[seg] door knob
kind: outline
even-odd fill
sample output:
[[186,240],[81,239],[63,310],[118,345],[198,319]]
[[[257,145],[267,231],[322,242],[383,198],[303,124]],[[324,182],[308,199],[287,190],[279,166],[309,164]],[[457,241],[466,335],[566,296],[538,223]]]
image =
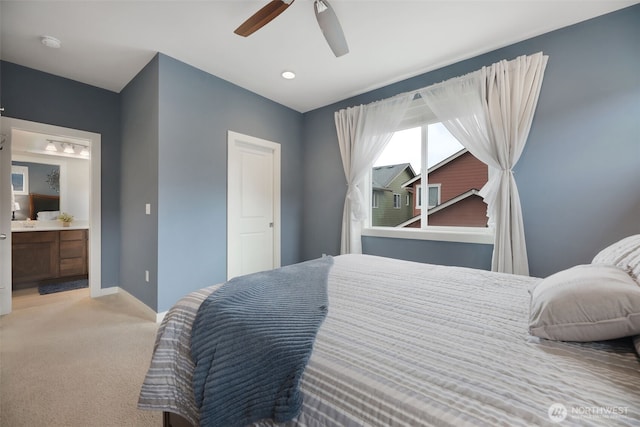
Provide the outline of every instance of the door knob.
[[1,233],[0,236],[0,240],[6,240],[7,236],[5,233]]

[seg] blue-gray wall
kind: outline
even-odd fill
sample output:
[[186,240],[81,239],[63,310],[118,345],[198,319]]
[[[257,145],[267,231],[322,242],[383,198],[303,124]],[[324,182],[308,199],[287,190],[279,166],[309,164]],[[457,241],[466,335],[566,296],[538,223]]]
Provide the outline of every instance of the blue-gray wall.
[[119,94],[0,60],[0,85],[1,105],[5,109],[3,115],[7,117],[77,129],[101,134],[101,176],[102,190],[101,203],[102,207],[101,216],[102,225],[101,236],[101,258],[102,265],[101,280],[103,288],[119,286],[120,234],[120,117]]
[[[121,217],[120,286],[153,309],[157,310],[158,286],[158,180],[159,170],[158,166],[159,150],[158,144],[159,126],[159,63],[156,55],[121,92],[122,136],[121,179]],[[145,214],[145,206],[148,202],[151,207],[151,215]],[[149,270],[149,282],[145,282],[145,270]]]
[[[122,92],[123,157],[122,162],[122,261],[121,286],[159,312],[167,310],[178,298],[191,291],[226,280],[226,196],[227,174],[227,131],[231,130],[280,143],[282,159],[282,250],[281,257],[283,265],[299,262],[302,212],[302,196],[299,182],[303,172],[300,160],[302,148],[302,118],[301,114],[160,53]],[[152,216],[144,216],[144,202],[152,203]],[[144,269],[151,270],[150,283],[144,283]],[[140,180],[129,187],[128,182]]]
[[[304,123],[305,149],[303,155],[305,178],[304,182],[303,259],[318,257],[323,253],[338,254],[340,245],[341,216],[346,188],[332,113],[339,109],[388,97],[468,73],[501,60],[542,51],[550,57],[528,143],[514,171],[521,198],[531,275],[545,276],[576,264],[589,262],[599,249],[625,236],[640,232],[640,166],[640,37],[640,4],[626,9],[537,37],[388,86],[305,114]],[[490,266],[491,251],[484,245],[395,240],[364,237],[362,250],[374,254],[453,265]]]

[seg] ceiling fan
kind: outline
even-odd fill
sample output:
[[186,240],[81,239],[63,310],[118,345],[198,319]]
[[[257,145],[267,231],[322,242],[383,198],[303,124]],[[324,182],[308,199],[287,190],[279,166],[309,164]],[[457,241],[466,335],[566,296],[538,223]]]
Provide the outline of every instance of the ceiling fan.
[[[314,0],[314,9],[316,18],[319,26],[329,46],[337,58],[349,52],[349,49],[342,29],[335,13],[327,0]],[[246,38],[273,20],[288,8],[295,0],[273,0],[249,18],[233,32]]]

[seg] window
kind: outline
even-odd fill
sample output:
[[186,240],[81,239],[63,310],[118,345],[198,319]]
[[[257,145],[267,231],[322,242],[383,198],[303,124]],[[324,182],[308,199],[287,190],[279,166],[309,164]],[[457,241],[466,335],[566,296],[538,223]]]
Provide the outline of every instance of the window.
[[428,187],[428,208],[431,208],[436,206],[440,204],[440,190],[441,184],[429,184]]
[[374,191],[373,190],[372,199],[372,208],[378,208],[378,196],[379,196],[378,192]]
[[[488,181],[488,167],[473,156],[449,133],[442,123],[434,123],[395,132],[388,145],[372,167],[371,184],[372,206],[378,207],[375,214],[371,216],[371,227],[392,227],[396,229],[409,228],[426,230],[435,227],[487,228],[486,205],[477,192]],[[427,209],[422,209],[424,200],[428,201]],[[405,206],[401,206],[402,196],[406,199]],[[388,196],[386,204],[380,200]]]
[[399,194],[394,194],[393,196],[394,200],[393,201],[393,205],[394,209],[400,209],[401,205],[401,195]]

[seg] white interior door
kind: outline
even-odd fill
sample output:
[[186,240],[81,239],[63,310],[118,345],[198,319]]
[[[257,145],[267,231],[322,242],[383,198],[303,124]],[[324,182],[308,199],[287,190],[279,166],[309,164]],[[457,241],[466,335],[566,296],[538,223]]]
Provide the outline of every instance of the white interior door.
[[11,131],[0,125],[0,314],[7,314],[11,312],[12,305],[11,296],[12,289],[11,276],[11,224],[12,206],[10,206],[11,194]]
[[280,267],[280,144],[228,131],[228,184],[227,188],[228,210],[228,260],[227,278]]

